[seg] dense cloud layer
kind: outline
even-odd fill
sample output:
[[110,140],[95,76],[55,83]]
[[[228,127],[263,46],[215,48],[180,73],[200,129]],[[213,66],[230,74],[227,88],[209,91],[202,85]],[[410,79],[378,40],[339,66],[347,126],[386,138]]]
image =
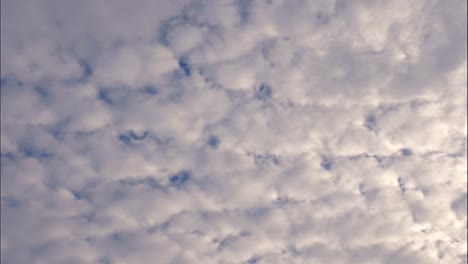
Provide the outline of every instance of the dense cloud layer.
[[202,0],[114,1],[2,0],[1,13],[1,261],[6,264],[25,263],[330,263],[383,263],[387,264],[442,263],[467,263],[467,88],[467,1],[458,0],[436,1],[348,1],[250,0],[214,1]]

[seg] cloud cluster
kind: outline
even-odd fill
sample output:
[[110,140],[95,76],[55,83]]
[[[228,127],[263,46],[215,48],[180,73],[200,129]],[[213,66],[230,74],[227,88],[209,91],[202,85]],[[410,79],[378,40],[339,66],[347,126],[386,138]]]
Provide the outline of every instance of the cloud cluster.
[[3,0],[1,14],[1,263],[227,263],[448,263],[467,263],[467,100],[466,1],[402,1],[205,0],[109,1]]

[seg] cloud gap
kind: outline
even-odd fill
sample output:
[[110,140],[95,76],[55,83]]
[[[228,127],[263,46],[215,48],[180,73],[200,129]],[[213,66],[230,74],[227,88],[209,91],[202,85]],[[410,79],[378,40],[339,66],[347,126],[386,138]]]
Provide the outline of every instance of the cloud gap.
[[151,85],[148,85],[143,88],[143,89],[145,93],[149,95],[154,96],[158,95],[159,91],[156,87]]
[[215,136],[211,135],[211,137],[210,135],[207,141],[207,143],[211,148],[215,148],[214,149],[218,147],[221,142],[217,136]]
[[264,101],[271,99],[273,92],[273,91],[270,85],[266,83],[262,83],[258,88],[255,93],[255,97],[257,100]]
[[181,57],[179,60],[179,67],[182,71],[185,76],[188,77],[191,75],[191,68],[186,58],[185,57]]
[[323,156],[320,163],[321,168],[325,170],[330,171],[333,169],[334,165],[334,160],[329,157],[327,157]]
[[176,187],[180,187],[184,185],[190,180],[192,176],[190,171],[184,170],[183,170],[169,177],[169,180],[172,185]]
[[108,90],[104,88],[102,88],[98,90],[98,93],[97,98],[101,101],[110,106],[114,104],[114,101],[112,99]]
[[28,157],[40,159],[45,159],[50,158],[53,156],[51,152],[48,151],[35,146],[33,144],[27,143],[23,143],[19,144],[17,149],[19,153],[21,153],[23,156]]

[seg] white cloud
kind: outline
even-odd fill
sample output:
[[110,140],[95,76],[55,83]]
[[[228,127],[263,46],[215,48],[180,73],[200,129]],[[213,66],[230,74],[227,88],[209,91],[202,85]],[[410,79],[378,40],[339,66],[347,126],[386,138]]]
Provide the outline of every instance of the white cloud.
[[466,2],[460,1],[247,1],[61,1],[45,0],[33,2],[7,0],[2,2],[1,111],[1,262],[9,263],[283,263],[466,263],[467,114],[466,73]]

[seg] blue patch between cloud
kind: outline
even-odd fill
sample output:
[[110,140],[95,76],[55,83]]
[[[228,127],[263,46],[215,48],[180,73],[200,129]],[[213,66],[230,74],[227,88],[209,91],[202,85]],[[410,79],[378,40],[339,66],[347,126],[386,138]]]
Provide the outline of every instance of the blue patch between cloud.
[[398,181],[397,179],[399,187],[402,193],[405,193],[406,189],[405,184],[402,178],[403,177],[398,177]]
[[81,59],[80,61],[79,59],[79,63],[82,69],[82,75],[79,80],[80,81],[84,81],[88,80],[91,75],[93,74],[93,70],[90,64],[85,60]]
[[255,257],[250,258],[247,262],[247,264],[254,264],[258,263],[259,259]]
[[153,86],[147,85],[149,86],[145,86],[144,89],[145,92],[150,95],[154,95],[153,96],[158,94],[159,92],[157,88]]
[[119,134],[118,138],[119,138],[120,141],[126,145],[131,145],[132,141],[140,141],[145,139],[149,134],[147,131],[144,132],[140,135],[137,134],[133,131],[131,131],[126,134]]
[[334,162],[330,158],[324,157],[323,157],[321,162],[320,165],[322,168],[328,171],[332,170],[333,166],[334,166]]
[[255,94],[255,97],[259,100],[266,100],[271,98],[272,96],[272,91],[273,93],[271,86],[265,83],[262,83],[257,90]]
[[46,151],[33,146],[33,145],[28,144],[24,143],[18,146],[18,152],[19,152],[25,156],[28,157],[36,158],[41,159],[49,158],[53,155],[52,154]]
[[172,184],[176,186],[180,186],[188,182],[191,177],[191,173],[189,171],[183,170],[185,171],[178,172],[177,174],[170,176],[170,178],[169,179]]
[[45,86],[41,85],[36,85],[34,88],[34,90],[39,96],[42,100],[47,100],[51,95],[47,88]]
[[133,131],[130,131],[129,134],[130,138],[134,140],[141,140],[145,139],[148,135],[149,133],[146,131],[142,133],[144,134],[138,135]]
[[220,141],[218,137],[214,136],[210,136],[208,139],[208,140],[207,144],[211,147],[213,148],[217,148],[220,143]]
[[99,89],[98,94],[98,99],[109,105],[112,105],[113,103],[113,101],[109,94],[109,92],[105,89]]
[[169,33],[175,26],[189,22],[189,18],[184,12],[180,15],[178,15],[170,18],[161,22],[161,25],[159,31],[159,41],[162,45],[167,46],[171,45],[168,37]]
[[131,141],[130,137],[126,135],[122,134],[119,135],[119,140],[125,144],[128,145],[130,145]]
[[75,199],[80,200],[89,200],[89,194],[83,191],[73,190],[71,191],[72,193],[75,198]]
[[367,127],[367,128],[372,130],[377,124],[377,120],[375,116],[376,115],[368,115],[366,118],[364,126]]
[[64,134],[63,132],[60,128],[56,127],[51,127],[53,128],[49,128],[48,131],[56,140],[61,141],[64,139]]
[[189,76],[191,75],[191,71],[190,66],[185,58],[181,57],[179,60],[179,64],[180,70],[181,68],[185,76]]
[[250,15],[249,9],[251,5],[252,1],[253,0],[237,0],[238,9],[239,15],[241,19],[241,23],[244,24],[247,22],[248,22]]
[[64,140],[67,133],[67,127],[70,122],[70,119],[65,119],[49,126],[48,125],[47,131],[58,141],[62,141]]
[[170,44],[170,42],[168,38],[168,34],[173,26],[175,20],[176,22],[176,18],[171,18],[167,20],[162,22],[159,31],[159,40],[161,44],[165,46],[169,46]]
[[411,149],[407,148],[403,148],[400,150],[402,155],[405,156],[411,156],[413,153]]

